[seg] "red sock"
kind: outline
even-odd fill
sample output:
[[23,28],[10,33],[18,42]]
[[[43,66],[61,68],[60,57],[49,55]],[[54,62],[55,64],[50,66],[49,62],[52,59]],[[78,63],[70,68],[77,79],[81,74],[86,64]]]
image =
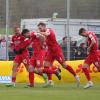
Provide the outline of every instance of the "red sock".
[[75,76],[76,76],[76,74],[72,67],[68,65],[66,67],[67,70]]
[[51,74],[55,74],[56,72],[56,70],[52,68],[48,67],[49,68],[45,67],[47,68],[44,67],[42,70],[43,73]]
[[16,81],[16,77],[12,77],[12,82],[15,83]]
[[92,80],[91,79],[90,74],[88,68],[82,68],[83,71],[88,81]]
[[48,80],[52,80],[52,74],[47,74],[48,78]]
[[29,72],[29,81],[31,86],[34,86],[34,73],[33,72]]

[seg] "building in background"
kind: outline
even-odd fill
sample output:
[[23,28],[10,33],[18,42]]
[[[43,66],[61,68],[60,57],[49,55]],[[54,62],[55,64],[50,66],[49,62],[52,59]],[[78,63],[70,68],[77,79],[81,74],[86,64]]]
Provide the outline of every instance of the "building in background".
[[[66,11],[67,13],[66,7],[67,9],[66,4],[66,0],[9,0],[9,10],[10,10],[9,14],[10,26],[12,26],[16,24],[19,24],[21,19],[24,19],[29,18],[27,19],[34,18],[49,18],[53,16],[51,15],[55,12],[59,13],[58,14],[57,18],[66,18]],[[100,19],[100,0],[70,0],[70,10],[71,18],[76,19]],[[4,27],[5,23],[5,18],[6,14],[5,13],[6,5],[5,1],[7,0],[0,0],[0,26]]]

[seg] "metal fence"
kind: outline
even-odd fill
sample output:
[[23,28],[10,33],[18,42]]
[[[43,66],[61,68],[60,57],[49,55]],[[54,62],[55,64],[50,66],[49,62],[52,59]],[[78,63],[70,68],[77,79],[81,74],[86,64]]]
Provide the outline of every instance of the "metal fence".
[[[83,42],[79,45],[77,45],[77,41],[70,41],[70,60],[81,60],[86,58],[87,56],[87,43],[83,43]],[[67,51],[67,38],[65,37],[60,41],[59,42],[59,43],[62,49],[62,51],[66,60],[68,60],[67,55],[68,52],[69,54],[69,51]],[[9,60],[14,60],[15,56],[15,53],[11,51],[8,49],[8,54]],[[31,46],[28,48],[30,56],[31,58],[32,54],[34,51]],[[0,54],[0,60],[4,60],[5,55],[1,56]],[[100,48],[100,37],[99,39],[99,50]],[[1,43],[3,42],[4,43],[5,43],[5,40],[3,40]],[[4,44],[2,46],[3,48],[5,44]],[[5,51],[5,47],[4,49],[2,49],[4,51]],[[0,51],[1,53],[1,50]]]
[[[40,18],[65,18],[66,20],[67,25],[68,25],[70,18],[79,19],[100,19],[100,0],[0,0],[0,35],[6,35],[6,51],[5,56],[6,54],[6,59],[8,59],[8,52],[9,52],[8,47],[8,36],[13,33],[12,28],[13,30],[13,26],[20,25],[21,19],[25,19]],[[71,45],[71,41],[69,41],[70,39],[67,42],[67,47],[62,47],[64,54],[71,57],[71,59],[75,59],[75,53],[73,57],[73,51]],[[66,36],[70,37],[69,36],[69,28],[66,28],[66,30],[64,34],[63,33],[63,37]],[[11,55],[13,60],[13,55],[9,53],[10,56],[11,58]],[[67,50],[67,54],[66,52]]]
[[[71,43],[70,48],[70,60],[81,60],[85,58],[86,58],[87,54],[87,47],[85,43],[81,43],[81,45],[79,46],[77,46],[77,42],[75,41],[71,41],[70,45]],[[67,53],[69,53],[69,51],[67,51],[67,44],[66,46],[67,42],[62,42],[64,41],[61,42],[60,40],[60,45],[62,49],[62,51],[66,60],[67,60]],[[10,52],[9,50],[9,60],[13,60],[15,56],[15,53],[14,52]],[[32,47],[28,48],[30,56],[31,57],[32,56],[32,52],[34,52],[32,48],[30,48]]]

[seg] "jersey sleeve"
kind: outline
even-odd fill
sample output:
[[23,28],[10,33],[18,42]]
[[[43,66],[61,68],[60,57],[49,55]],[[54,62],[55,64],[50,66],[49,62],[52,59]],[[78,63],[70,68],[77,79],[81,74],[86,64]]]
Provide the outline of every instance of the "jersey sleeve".
[[31,43],[31,39],[25,38],[23,42],[23,46],[22,44],[21,49],[24,49],[28,47]]
[[32,32],[30,36],[31,40],[34,40],[36,37],[35,32]]
[[52,33],[50,31],[52,30],[48,29],[46,31],[46,36],[48,36]]
[[47,33],[48,37],[50,35],[55,35],[54,31],[50,28],[48,30],[47,28]]
[[89,37],[91,41],[95,40],[94,35],[93,37],[93,33],[92,35],[90,32]]

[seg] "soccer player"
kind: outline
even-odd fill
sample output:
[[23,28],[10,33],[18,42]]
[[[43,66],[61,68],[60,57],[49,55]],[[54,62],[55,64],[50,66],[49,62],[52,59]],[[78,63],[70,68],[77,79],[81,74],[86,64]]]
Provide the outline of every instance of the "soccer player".
[[98,40],[96,35],[94,35],[96,34],[92,32],[88,32],[85,28],[80,28],[79,33],[79,35],[87,38],[88,46],[87,51],[88,55],[84,62],[83,66],[82,67],[84,73],[88,81],[88,82],[84,87],[85,89],[89,88],[93,86],[93,82],[91,81],[91,77],[89,71],[89,69],[88,69],[92,63],[95,65],[99,72],[100,72],[100,53],[98,47]]
[[[53,73],[57,75],[58,75],[58,69],[57,68],[55,69],[51,69],[45,68],[43,67],[43,63],[46,52],[46,50],[44,40],[45,37],[41,35],[41,34],[37,32],[36,34],[36,32],[32,32],[30,37],[32,42],[33,54],[30,60],[29,70],[32,72],[33,71],[38,74],[42,76],[43,76],[43,77],[47,83],[47,80],[48,82],[46,75],[47,74],[49,74]],[[42,69],[42,72],[38,71]]]
[[56,39],[55,35],[52,29],[51,28],[47,28],[45,23],[41,22],[38,24],[38,28],[41,34],[45,36],[46,40],[45,40],[48,47],[48,50],[46,55],[45,60],[44,66],[47,67],[53,66],[52,65],[54,61],[55,60],[56,60],[62,65],[64,69],[68,70],[75,78],[77,82],[77,86],[79,86],[80,80],[79,76],[77,75],[76,74],[72,67],[70,65],[66,64],[63,53],[62,54],[62,50]]
[[[17,70],[17,69],[20,65],[22,62],[24,64],[27,70],[28,70],[29,62],[29,53],[27,48],[27,44],[28,46],[30,42],[29,42],[27,37],[29,37],[29,31],[26,29],[24,29],[21,35],[20,28],[19,27],[15,27],[14,30],[14,35],[12,37],[12,42],[11,40],[10,47],[12,51],[14,51],[16,55],[14,61],[12,71],[12,83],[11,84],[7,84],[7,86],[11,86],[15,87],[16,78]],[[29,80],[31,80],[33,81],[29,83],[32,85],[34,85],[33,82],[34,84],[32,77],[34,77],[34,73],[33,72],[29,72]]]
[[[39,69],[39,68],[43,67],[43,61],[45,54],[46,53],[44,49],[42,49],[42,40],[39,39],[41,39],[38,33],[37,35],[35,32],[32,32],[30,36],[31,40],[32,48],[33,48],[33,52],[31,53],[33,53],[31,58],[30,61],[29,70],[32,71],[33,71],[33,68],[32,67]],[[46,75],[47,74],[42,73],[44,74],[38,73],[39,75],[43,76],[44,80],[47,81],[48,79]],[[31,87],[31,85],[27,85],[30,87]]]

